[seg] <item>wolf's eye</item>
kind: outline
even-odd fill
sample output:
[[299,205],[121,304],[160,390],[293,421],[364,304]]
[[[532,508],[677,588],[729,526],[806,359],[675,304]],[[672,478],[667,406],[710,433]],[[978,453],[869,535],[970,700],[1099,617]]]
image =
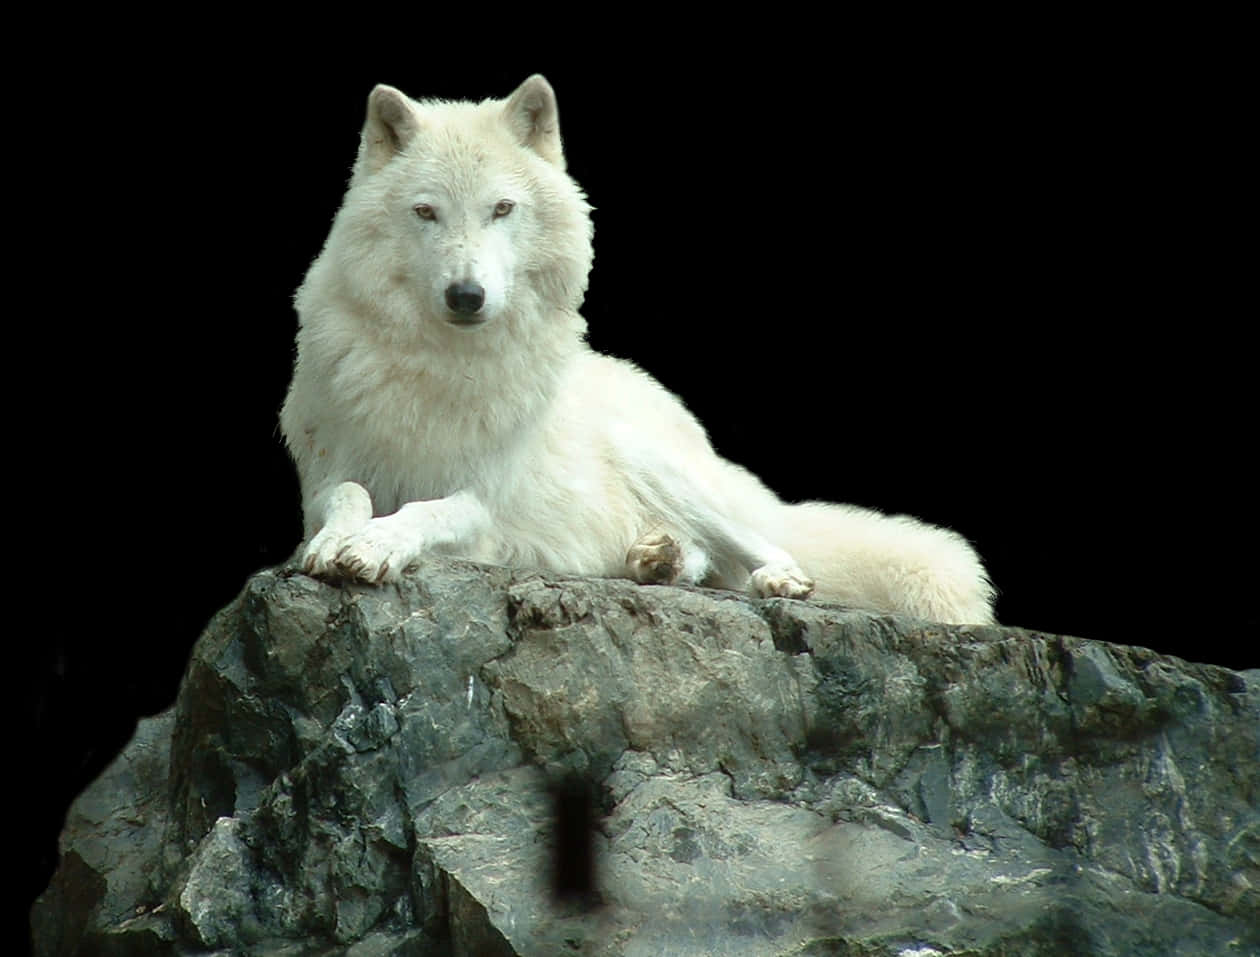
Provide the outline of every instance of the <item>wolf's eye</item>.
[[506,216],[512,211],[515,205],[511,200],[501,200],[494,206],[494,218],[500,218]]
[[425,204],[419,204],[414,207],[415,214],[422,220],[427,221],[436,221],[436,213],[432,206]]

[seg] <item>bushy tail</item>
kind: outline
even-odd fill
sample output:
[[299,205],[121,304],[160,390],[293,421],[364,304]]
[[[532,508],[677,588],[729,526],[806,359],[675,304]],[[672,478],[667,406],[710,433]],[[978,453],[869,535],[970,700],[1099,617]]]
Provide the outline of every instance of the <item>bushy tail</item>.
[[963,537],[950,530],[925,523],[906,515],[889,516],[856,506],[809,502],[785,507],[784,530],[777,539],[815,582],[814,598],[947,623],[992,624],[995,591],[974,549]]

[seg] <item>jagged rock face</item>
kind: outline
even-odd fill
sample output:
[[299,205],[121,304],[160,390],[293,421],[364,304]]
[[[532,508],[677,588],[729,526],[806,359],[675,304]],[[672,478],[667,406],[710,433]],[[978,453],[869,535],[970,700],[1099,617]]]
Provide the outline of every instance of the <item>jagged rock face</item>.
[[[258,574],[198,641],[174,709],[142,723],[127,750],[73,806],[62,840],[63,864],[31,916],[38,954],[177,954],[208,950],[272,954],[422,955],[1225,954],[1260,950],[1260,672],[1236,673],[1127,647],[1007,629],[942,626],[809,603],[599,580],[568,580],[435,560],[397,588],[335,588],[285,569]],[[549,891],[562,838],[553,822],[555,782],[575,774],[594,788],[594,893],[557,899]]]

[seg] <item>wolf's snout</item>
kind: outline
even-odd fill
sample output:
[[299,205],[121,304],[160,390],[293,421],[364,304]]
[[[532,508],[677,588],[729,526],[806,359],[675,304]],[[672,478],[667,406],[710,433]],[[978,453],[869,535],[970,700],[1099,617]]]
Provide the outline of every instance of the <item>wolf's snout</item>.
[[471,316],[480,311],[485,301],[485,289],[479,284],[475,282],[455,282],[448,286],[445,293],[446,304],[451,311],[461,316]]

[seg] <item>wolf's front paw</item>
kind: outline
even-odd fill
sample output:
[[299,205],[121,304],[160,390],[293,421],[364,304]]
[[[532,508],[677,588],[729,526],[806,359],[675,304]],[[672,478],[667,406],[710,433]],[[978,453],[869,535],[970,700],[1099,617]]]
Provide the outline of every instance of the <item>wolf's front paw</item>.
[[652,532],[643,536],[631,546],[626,557],[627,572],[631,579],[641,583],[674,584],[683,573],[683,554],[681,546],[674,538],[664,532]]
[[359,530],[345,537],[333,560],[336,567],[344,577],[376,584],[399,581],[405,568],[414,560],[416,551],[414,537],[405,530],[394,527],[387,519],[373,519]]
[[303,555],[302,564],[303,572],[314,577],[329,578],[339,578],[343,577],[335,562],[336,555],[341,549],[346,536],[329,527],[325,527],[312,538]]
[[802,599],[808,598],[814,590],[814,582],[796,565],[772,565],[763,566],[753,571],[750,580],[750,586],[753,593],[759,597],[780,597]]
[[323,529],[313,538],[304,555],[302,566],[304,572],[316,577],[357,580],[370,583],[395,582],[399,580],[405,567],[414,559],[416,551],[414,536],[382,519],[372,519],[354,532],[342,533],[330,528]]

